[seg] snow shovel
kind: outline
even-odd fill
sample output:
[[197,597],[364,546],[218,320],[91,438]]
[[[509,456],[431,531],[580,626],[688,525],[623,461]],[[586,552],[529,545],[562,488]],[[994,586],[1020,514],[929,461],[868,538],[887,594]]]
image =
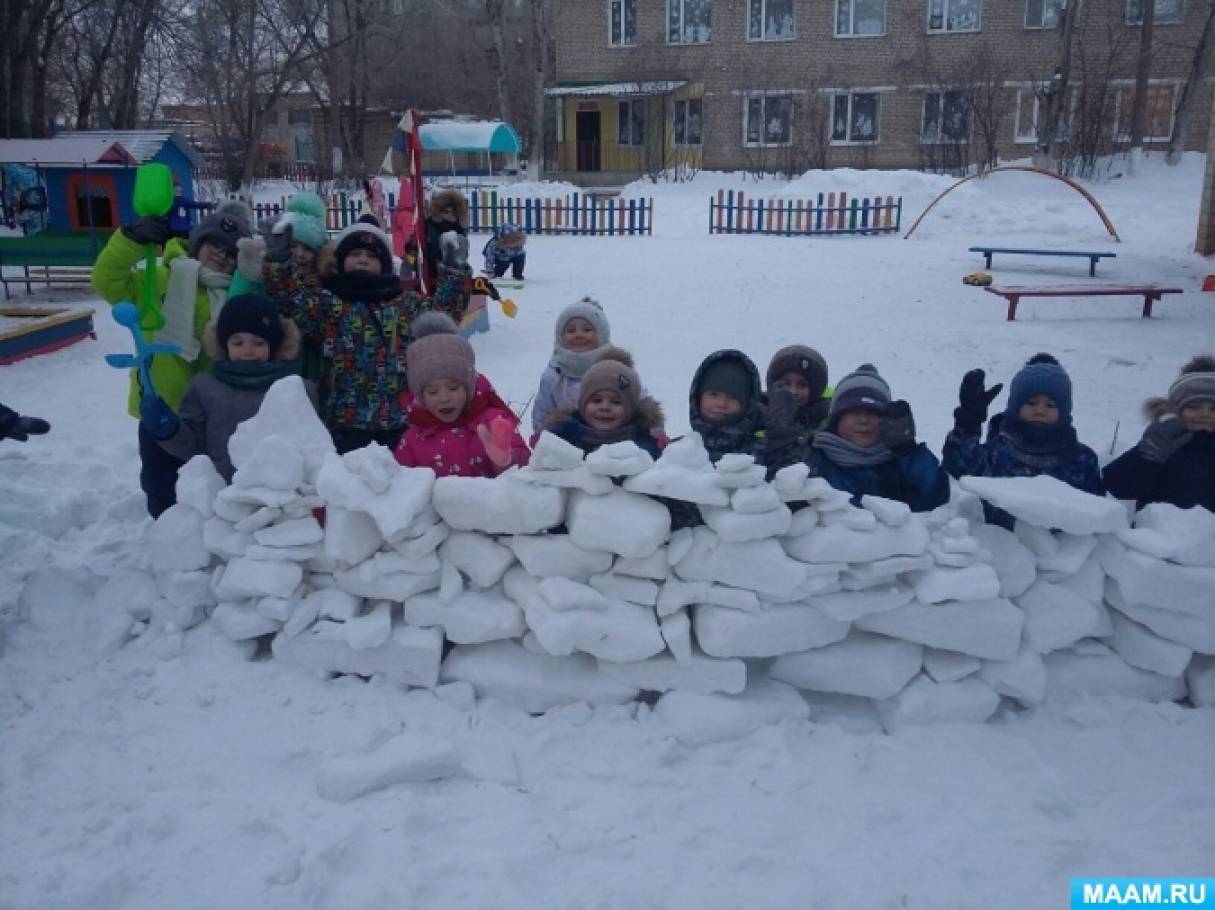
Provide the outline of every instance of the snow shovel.
[[115,321],[129,329],[134,339],[136,354],[108,354],[104,356],[108,365],[122,369],[139,368],[142,387],[146,394],[156,394],[152,381],[150,371],[151,356],[158,353],[175,354],[180,352],[180,346],[173,344],[147,342],[140,331],[141,313],[133,303],[122,301],[112,307],[112,315]]
[[482,276],[477,276],[472,281],[472,292],[487,295],[500,304],[503,314],[509,318],[515,318],[519,309],[512,299],[502,297],[492,282]]
[[[174,198],[174,180],[172,172],[167,165],[159,163],[147,163],[137,167],[133,198],[133,208],[137,216],[164,217],[172,209]],[[145,249],[145,276],[144,297],[139,310],[140,324],[145,328],[154,330],[164,327],[165,321],[157,302],[158,294],[156,275],[157,250],[154,244],[146,244]]]

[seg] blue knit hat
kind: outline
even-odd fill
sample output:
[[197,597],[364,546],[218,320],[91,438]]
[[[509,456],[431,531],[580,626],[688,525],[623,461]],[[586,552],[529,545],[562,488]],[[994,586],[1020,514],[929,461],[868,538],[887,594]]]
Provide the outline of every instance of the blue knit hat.
[[1072,414],[1072,388],[1070,379],[1066,371],[1051,354],[1039,353],[1031,358],[1017,373],[1011,381],[1005,414],[1016,416],[1021,408],[1029,399],[1039,395],[1047,395],[1058,405],[1061,421],[1070,421]]

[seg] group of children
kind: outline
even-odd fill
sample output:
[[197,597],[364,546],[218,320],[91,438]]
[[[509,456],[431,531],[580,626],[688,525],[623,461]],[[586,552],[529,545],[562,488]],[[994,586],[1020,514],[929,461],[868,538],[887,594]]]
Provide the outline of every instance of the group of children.
[[[341,453],[376,442],[391,448],[402,465],[428,467],[441,476],[494,476],[530,458],[515,415],[477,368],[473,349],[456,328],[470,290],[466,235],[443,228],[462,221],[459,196],[437,194],[431,205],[434,229],[427,243],[435,269],[434,294],[427,299],[401,282],[388,239],[371,217],[328,239],[321,200],[301,193],[278,222],[256,239],[243,206],[225,206],[204,218],[187,243],[172,238],[165,220],[145,217],[114,235],[96,262],[93,284],[109,300],[140,299],[144,280],[156,280],[166,323],[155,336],[181,345],[179,355],[157,355],[152,364],[153,389],[144,389],[133,371],[130,405],[140,421],[141,482],[154,517],[172,503],[177,469],[201,451],[230,479],[227,441],[239,423],[255,413],[271,383],[302,369],[319,413]],[[829,388],[827,363],[814,348],[793,344],[775,352],[762,379],[754,362],[739,350],[720,350],[706,357],[691,379],[688,420],[714,462],[731,453],[751,455],[772,474],[797,462],[854,498],[875,494],[926,512],[949,501],[949,475],[1010,477],[1046,474],[1092,494],[1215,509],[1215,357],[1198,357],[1188,363],[1166,397],[1149,401],[1151,422],[1137,445],[1101,470],[1093,450],[1079,442],[1073,423],[1071,378],[1053,356],[1039,353],[1011,379],[1005,410],[987,419],[1002,386],[987,387],[981,368],[965,374],[941,461],[918,439],[910,404],[896,398],[874,365],[863,364]],[[546,429],[588,453],[603,445],[630,440],[657,458],[668,441],[663,409],[645,387],[629,353],[613,345],[608,317],[596,301],[586,296],[562,310],[555,325],[553,352],[534,396],[531,445]],[[148,242],[164,246],[164,263],[152,277],[134,268]],[[1012,516],[986,505],[988,521],[1011,528]]]

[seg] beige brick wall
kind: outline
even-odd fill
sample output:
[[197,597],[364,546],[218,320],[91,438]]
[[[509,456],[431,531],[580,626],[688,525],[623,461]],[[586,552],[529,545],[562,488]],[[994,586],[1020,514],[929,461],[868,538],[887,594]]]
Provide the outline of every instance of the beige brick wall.
[[[1057,58],[1058,32],[1024,29],[1025,0],[983,0],[981,31],[970,33],[928,34],[926,0],[887,0],[886,32],[883,36],[840,38],[834,36],[835,0],[795,0],[796,39],[785,41],[748,41],[746,36],[748,0],[713,0],[711,42],[687,46],[666,44],[666,0],[637,0],[638,22],[637,47],[622,48],[609,46],[609,0],[559,0],[557,18],[557,83],[682,78],[704,85],[704,165],[710,168],[797,165],[900,167],[922,165],[927,151],[919,142],[924,87],[964,83],[978,60],[991,67],[1001,84],[1046,79],[1052,72]],[[829,89],[882,88],[878,143],[864,147],[830,145],[816,153],[828,128]],[[763,90],[788,90],[797,93],[791,151],[745,149],[743,141],[744,93]],[[1112,46],[1119,46],[1117,77],[1132,81],[1139,30],[1122,22],[1123,0],[1085,0],[1085,28],[1077,43],[1091,62]],[[1205,14],[1201,0],[1187,0],[1182,23],[1158,26],[1152,78],[1181,81],[1190,63],[1187,47]],[[1000,157],[1029,156],[1033,145],[1014,143],[1015,87],[1006,86],[997,105],[1005,114],[998,131]],[[1187,138],[1187,148],[1206,149],[1212,83],[1205,83]]]

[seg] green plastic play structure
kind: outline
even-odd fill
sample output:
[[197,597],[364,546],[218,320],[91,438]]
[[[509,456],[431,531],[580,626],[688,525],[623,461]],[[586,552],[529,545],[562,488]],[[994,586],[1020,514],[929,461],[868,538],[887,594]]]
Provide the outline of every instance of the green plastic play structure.
[[[147,216],[162,217],[168,214],[172,207],[174,198],[173,173],[167,165],[160,163],[146,163],[137,168],[133,197],[133,207],[136,215],[142,217]],[[158,305],[158,288],[156,278],[157,249],[153,243],[145,246],[145,272],[144,297],[139,310],[139,322],[142,329],[159,330],[166,323]]]

